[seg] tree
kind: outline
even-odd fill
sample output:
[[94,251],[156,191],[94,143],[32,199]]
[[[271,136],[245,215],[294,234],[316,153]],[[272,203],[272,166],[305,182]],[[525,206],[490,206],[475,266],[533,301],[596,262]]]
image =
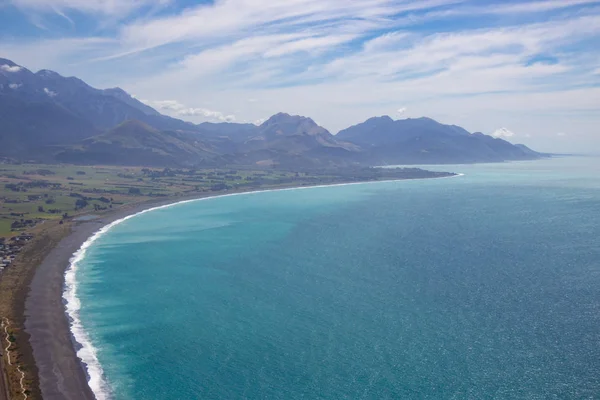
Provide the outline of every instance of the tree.
[[45,212],[44,207],[40,205],[39,207],[38,205],[38,212],[42,213]]
[[80,198],[76,200],[75,205],[75,209],[80,209],[85,208],[88,204],[87,200],[83,199],[84,198]]

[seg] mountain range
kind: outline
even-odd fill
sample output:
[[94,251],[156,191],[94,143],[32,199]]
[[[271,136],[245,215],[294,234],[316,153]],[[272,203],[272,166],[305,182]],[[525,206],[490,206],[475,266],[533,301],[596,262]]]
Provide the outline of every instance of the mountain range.
[[91,164],[162,166],[200,166],[251,165],[293,167],[321,167],[355,165],[462,163],[491,162],[532,159],[545,156],[522,145],[514,145],[502,139],[492,137],[479,132],[471,133],[458,126],[442,124],[428,118],[394,120],[387,116],[373,118],[343,130],[334,135],[307,117],[278,113],[260,125],[231,123],[208,123],[194,124],[164,115],[136,99],[120,88],[95,89],[76,77],[64,77],[54,71],[42,70],[35,73],[9,60],[0,58],[0,156],[21,160]]

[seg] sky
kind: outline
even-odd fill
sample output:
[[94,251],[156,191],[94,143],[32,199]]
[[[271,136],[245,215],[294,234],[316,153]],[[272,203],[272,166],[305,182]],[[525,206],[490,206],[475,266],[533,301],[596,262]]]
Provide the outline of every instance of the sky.
[[333,133],[374,116],[388,115],[396,119],[427,116],[444,123],[460,125],[472,132],[479,131],[531,146],[540,151],[600,152],[600,0],[483,1],[465,0],[226,0],[204,1],[180,0],[0,0],[0,55],[32,70],[52,69],[66,76],[77,76],[97,88],[120,87],[161,112],[191,122],[222,121],[258,123],[280,111],[310,117]]

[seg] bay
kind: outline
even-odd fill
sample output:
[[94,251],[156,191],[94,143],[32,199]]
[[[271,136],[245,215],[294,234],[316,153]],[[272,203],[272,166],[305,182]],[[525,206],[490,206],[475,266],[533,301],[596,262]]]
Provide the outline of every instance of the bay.
[[482,165],[434,166],[430,168],[466,174],[456,178],[390,182],[255,193],[190,202],[141,214],[116,225],[88,248],[76,272],[81,321],[96,352],[105,385],[103,395],[117,399],[363,399],[600,398],[600,160],[570,157],[530,162]]

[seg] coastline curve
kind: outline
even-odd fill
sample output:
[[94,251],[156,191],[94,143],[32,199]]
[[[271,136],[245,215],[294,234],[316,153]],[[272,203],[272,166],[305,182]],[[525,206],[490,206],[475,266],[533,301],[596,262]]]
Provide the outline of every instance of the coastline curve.
[[97,350],[93,345],[91,340],[80,319],[79,315],[81,303],[77,295],[78,284],[77,277],[78,264],[84,259],[88,248],[97,240],[116,226],[132,218],[149,212],[189,203],[234,196],[249,195],[271,192],[346,186],[409,181],[449,178],[464,176],[464,174],[459,173],[451,176],[432,178],[372,181],[364,182],[355,182],[334,184],[258,190],[225,194],[182,200],[141,210],[115,220],[102,227],[87,238],[69,260],[69,264],[64,274],[64,283],[62,297],[71,334],[75,347],[76,354],[86,374],[89,387],[97,400],[109,400],[111,396],[110,384],[106,381],[102,367],[97,357]]

